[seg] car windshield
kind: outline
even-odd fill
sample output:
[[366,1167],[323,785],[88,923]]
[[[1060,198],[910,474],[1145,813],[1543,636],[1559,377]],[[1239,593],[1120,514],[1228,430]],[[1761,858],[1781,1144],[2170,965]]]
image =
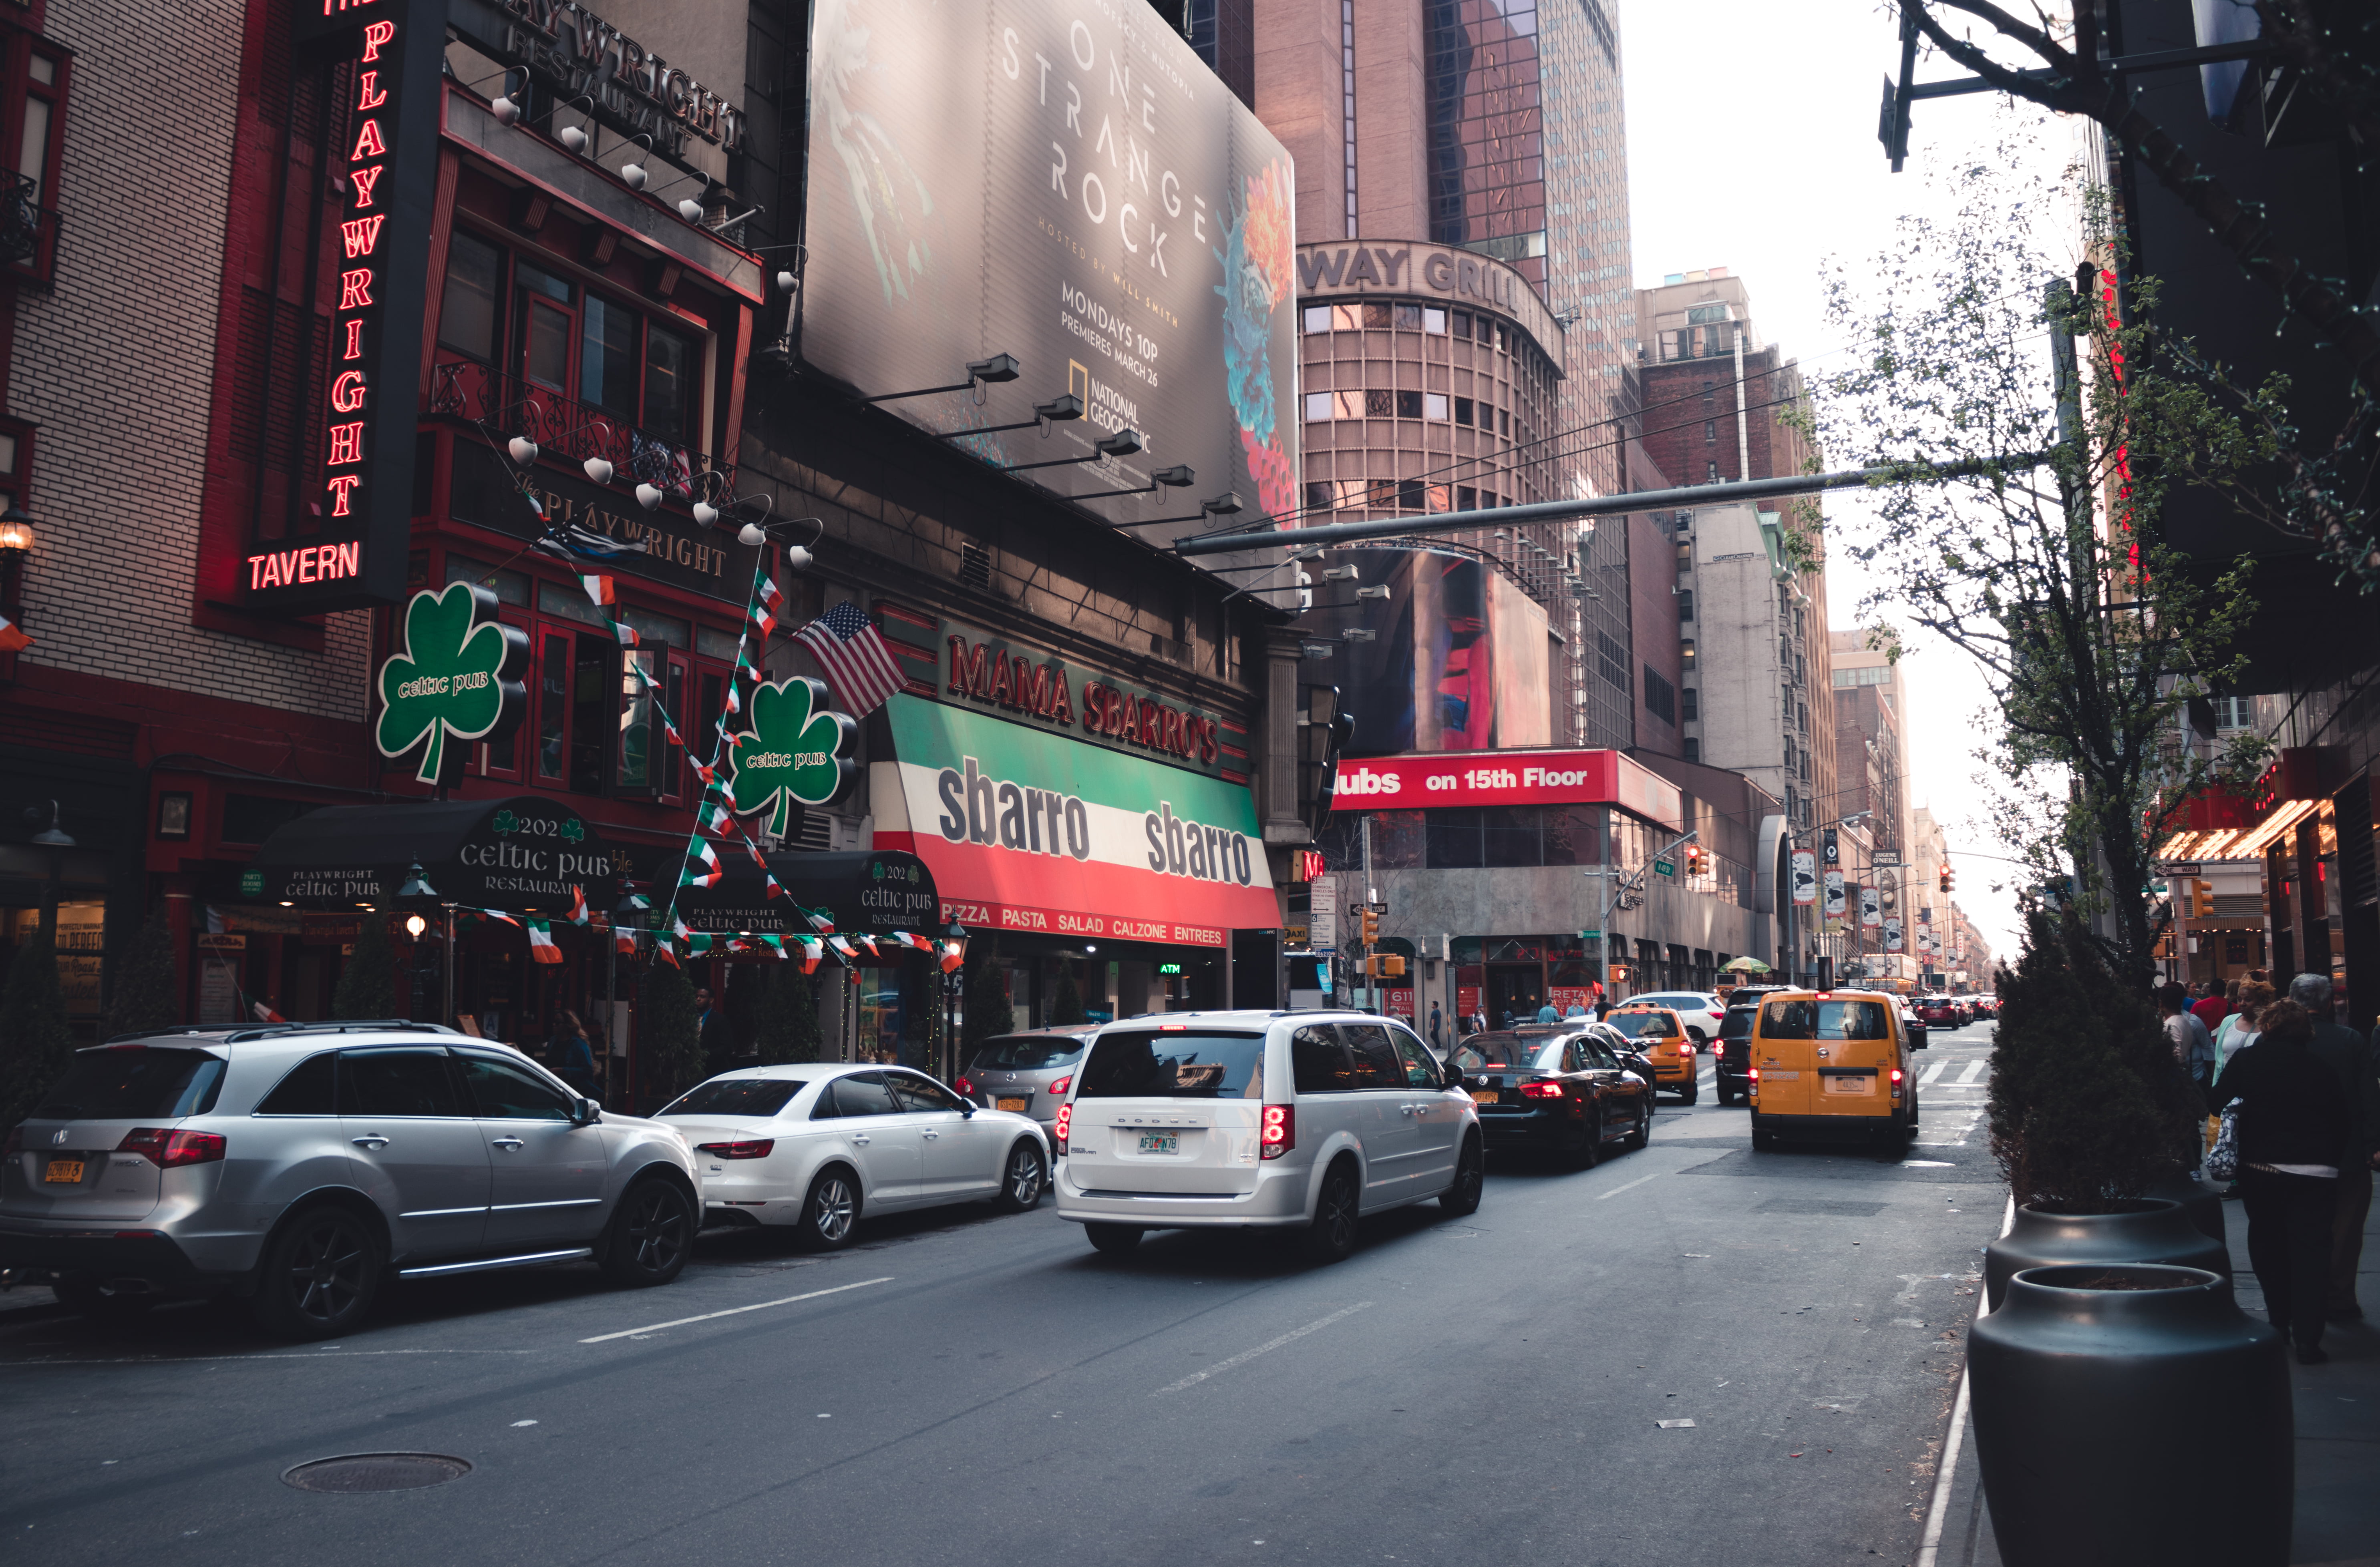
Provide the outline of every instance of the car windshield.
[[1760,1032],[1771,1039],[1880,1040],[1889,1038],[1889,1027],[1884,1002],[1803,999],[1772,1001],[1765,1006]]
[[35,1119],[173,1119],[211,1111],[225,1068],[224,1059],[200,1050],[109,1047],[79,1052],[62,1078],[30,1113]]
[[1465,1071],[1532,1069],[1557,1070],[1561,1048],[1560,1042],[1493,1033],[1472,1036],[1458,1045],[1451,1055],[1452,1063]]
[[1630,1038],[1660,1038],[1674,1037],[1679,1031],[1673,1017],[1666,1011],[1633,1012],[1618,1011],[1607,1016],[1605,1022]]
[[1017,1037],[988,1041],[975,1058],[974,1070],[1023,1071],[1052,1069],[1075,1064],[1080,1059],[1085,1045],[1082,1040],[1063,1037]]
[[1261,1099],[1265,1037],[1262,1033],[1226,1033],[1137,1030],[1102,1034],[1097,1040],[1081,1072],[1076,1092],[1079,1098],[1186,1097]]
[[768,1116],[775,1115],[813,1079],[801,1078],[724,1078],[704,1082],[664,1107],[659,1115],[720,1115]]

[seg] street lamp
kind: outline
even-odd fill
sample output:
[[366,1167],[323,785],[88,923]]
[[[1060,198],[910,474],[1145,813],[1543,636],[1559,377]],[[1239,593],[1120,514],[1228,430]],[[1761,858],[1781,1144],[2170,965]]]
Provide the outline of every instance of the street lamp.
[[[407,875],[394,897],[397,906],[411,906],[403,926],[416,944],[409,967],[407,1017],[418,1019],[423,1008],[423,986],[427,976],[420,942],[430,924],[426,911],[438,909],[439,896],[427,881],[418,859],[408,864]],[[451,916],[446,916],[445,939],[439,961],[442,977],[442,999],[447,1003],[442,1014],[442,1022],[451,1017],[451,992],[443,976],[451,974],[452,954]]]
[[957,1055],[964,1004],[964,965],[969,934],[954,914],[944,933],[940,957],[945,994],[945,1080],[958,1070]]

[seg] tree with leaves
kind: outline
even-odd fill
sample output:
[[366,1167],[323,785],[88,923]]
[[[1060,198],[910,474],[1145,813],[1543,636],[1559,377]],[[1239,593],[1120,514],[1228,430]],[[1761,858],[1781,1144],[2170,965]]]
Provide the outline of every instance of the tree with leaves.
[[756,1015],[758,1059],[763,1064],[814,1061],[820,1058],[824,1042],[819,1018],[819,994],[815,981],[789,961],[762,969]]
[[[2373,506],[2373,479],[2380,456],[2380,314],[2352,297],[2344,280],[2325,275],[2290,252],[2261,202],[2240,196],[2145,111],[2125,79],[2108,70],[2102,7],[2093,0],[2070,0],[2063,17],[2038,6],[2020,15],[1988,0],[1900,0],[1900,12],[1915,47],[1948,60],[2012,98],[2094,122],[2152,179],[2173,196],[2236,260],[2245,276],[2313,330],[2318,351],[2333,357],[2351,377],[2350,393],[2320,429],[2302,433],[2280,385],[2237,388],[2221,369],[2176,344],[2167,351],[2237,413],[2265,448],[2272,467],[2246,475],[2228,465],[2179,474],[2223,491],[2243,512],[2285,536],[2313,543],[2367,594],[2380,587],[2380,526]],[[2380,144],[2380,26],[2367,6],[2325,5],[2322,0],[2247,0],[2275,62],[2289,69],[2308,102],[2301,117],[2325,115],[2347,132],[2339,155],[2352,164]]]
[[645,1055],[644,1098],[656,1109],[698,1083],[704,1078],[704,1062],[693,987],[678,964],[656,959],[646,980],[639,1026]]
[[2104,931],[2115,970],[2135,986],[2148,982],[2163,922],[2148,898],[2154,853],[2185,799],[2213,780],[2253,774],[2260,755],[2203,756],[2178,743],[2186,705],[2220,688],[2240,667],[2231,645],[2253,609],[2246,559],[2202,588],[2161,537],[2159,512],[2177,466],[2232,472],[2269,456],[2271,445],[2198,383],[2162,368],[2154,278],[2136,283],[2136,318],[2119,324],[2097,295],[2098,265],[2085,259],[2086,292],[2076,291],[2077,259],[2114,255],[2103,199],[2070,172],[2062,183],[2023,175],[2030,149],[2017,143],[1948,176],[1959,203],[1953,218],[1903,217],[1889,252],[1828,279],[1828,318],[1857,347],[1853,363],[1813,377],[1812,432],[1828,445],[1896,466],[1894,480],[1925,480],[1952,464],[1977,464],[1985,476],[1957,483],[1892,482],[1877,486],[1875,524],[1837,529],[1874,584],[1859,606],[1862,618],[1920,627],[1976,660],[1998,710],[1978,753],[2000,785],[1992,825],[2034,883],[2070,883]]
[[182,1011],[175,959],[174,944],[163,903],[158,905],[115,962],[108,1009],[103,1026],[106,1037],[167,1028],[180,1020]]
[[357,937],[343,967],[333,997],[333,1017],[343,1019],[386,1019],[397,1016],[395,951],[388,936],[388,916],[376,910],[366,910],[359,921]]
[[72,1055],[72,1037],[56,960],[55,908],[46,908],[31,933],[16,952],[0,992],[0,1127],[11,1127],[23,1120],[65,1071]]
[[1073,959],[1062,958],[1057,962],[1058,973],[1049,1010],[1049,1019],[1051,1026],[1079,1024],[1087,1020],[1087,1014],[1073,971]]

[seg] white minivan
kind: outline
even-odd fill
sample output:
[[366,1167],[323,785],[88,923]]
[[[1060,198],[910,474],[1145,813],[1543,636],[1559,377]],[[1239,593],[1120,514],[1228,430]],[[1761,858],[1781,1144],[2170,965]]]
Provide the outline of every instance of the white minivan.
[[1486,1158],[1475,1103],[1457,1068],[1440,1066],[1418,1035],[1395,1019],[1359,1012],[1198,1011],[1135,1019],[1104,1027],[1092,1042],[1055,1127],[1058,1216],[1085,1224],[1090,1243],[1104,1252],[1128,1251],[1148,1229],[1217,1226],[1305,1227],[1308,1256],[1335,1262],[1354,1249],[1358,1217],[1435,1198],[1452,1215],[1472,1213],[1481,1200]]

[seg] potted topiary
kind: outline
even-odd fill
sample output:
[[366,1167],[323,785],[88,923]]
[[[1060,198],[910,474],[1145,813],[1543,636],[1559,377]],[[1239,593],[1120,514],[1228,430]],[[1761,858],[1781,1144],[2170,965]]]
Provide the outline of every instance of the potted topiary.
[[1989,1306],[1998,1308],[2009,1277],[2023,1268],[2067,1262],[2168,1263],[2207,1269],[2229,1278],[2228,1255],[2222,1243],[2201,1231],[2180,1201],[2148,1194],[2180,1172],[2180,1159],[2195,1135],[2197,1098],[2145,998],[2113,970],[2077,919],[2034,910],[2018,968],[1999,972],[2000,1014],[1996,1031],[1988,1107],[1992,1148],[2016,1203],[2010,1230],[1986,1248],[1985,1283]]

